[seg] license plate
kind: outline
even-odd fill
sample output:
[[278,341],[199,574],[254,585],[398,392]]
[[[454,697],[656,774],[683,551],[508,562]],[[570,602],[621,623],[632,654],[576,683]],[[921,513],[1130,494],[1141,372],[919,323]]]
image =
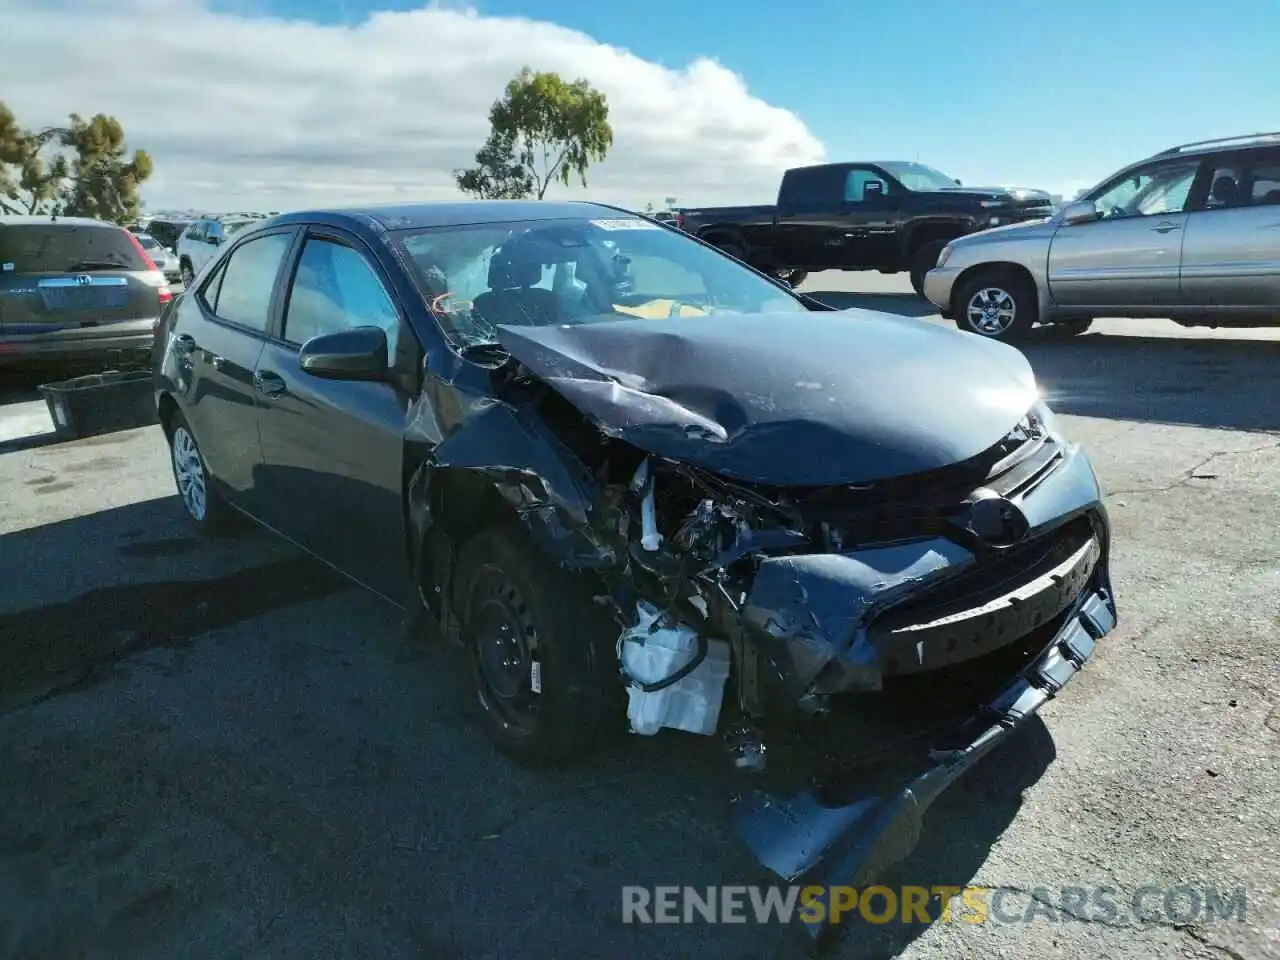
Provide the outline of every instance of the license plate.
[[123,307],[127,301],[128,291],[128,279],[115,277],[92,278],[88,284],[59,278],[55,281],[41,281],[39,286],[42,300],[46,310],[53,312],[72,312],[76,311],[114,309]]

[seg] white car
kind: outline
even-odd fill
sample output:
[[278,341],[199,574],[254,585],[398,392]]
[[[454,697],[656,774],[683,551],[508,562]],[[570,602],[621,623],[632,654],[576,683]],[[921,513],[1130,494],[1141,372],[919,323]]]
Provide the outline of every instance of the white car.
[[163,273],[167,281],[175,281],[179,279],[181,274],[179,260],[176,254],[150,235],[145,233],[135,234],[137,240],[155,264],[157,269]]
[[178,241],[177,249],[180,276],[185,288],[189,286],[207,263],[213,259],[220,247],[231,235],[248,225],[260,222],[260,217],[208,217],[195,220],[185,229]]

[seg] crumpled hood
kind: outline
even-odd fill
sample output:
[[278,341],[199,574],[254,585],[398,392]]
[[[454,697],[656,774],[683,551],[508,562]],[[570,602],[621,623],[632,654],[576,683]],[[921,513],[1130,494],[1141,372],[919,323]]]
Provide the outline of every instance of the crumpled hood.
[[1036,399],[1033,371],[1022,354],[1012,347],[922,321],[867,311],[847,311],[616,320],[582,325],[499,327],[500,343],[533,374],[552,387],[606,432],[650,453],[696,465],[739,480],[778,486],[820,486],[874,481],[939,468],[977,455],[1007,434]]

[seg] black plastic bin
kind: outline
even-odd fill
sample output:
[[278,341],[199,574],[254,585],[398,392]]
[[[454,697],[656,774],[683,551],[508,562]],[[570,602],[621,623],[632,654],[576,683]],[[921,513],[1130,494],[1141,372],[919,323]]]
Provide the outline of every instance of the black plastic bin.
[[150,425],[158,422],[152,375],[149,370],[121,372],[114,371],[87,375],[38,386],[45,399],[59,439],[77,439]]

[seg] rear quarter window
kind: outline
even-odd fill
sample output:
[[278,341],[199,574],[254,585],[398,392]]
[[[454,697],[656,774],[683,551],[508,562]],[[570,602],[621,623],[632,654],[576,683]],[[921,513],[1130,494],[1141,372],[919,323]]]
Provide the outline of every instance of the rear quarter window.
[[38,224],[0,224],[0,271],[23,273],[57,273],[109,269],[108,264],[116,264],[121,270],[140,271],[148,269],[129,234],[123,229],[107,226],[58,223]]

